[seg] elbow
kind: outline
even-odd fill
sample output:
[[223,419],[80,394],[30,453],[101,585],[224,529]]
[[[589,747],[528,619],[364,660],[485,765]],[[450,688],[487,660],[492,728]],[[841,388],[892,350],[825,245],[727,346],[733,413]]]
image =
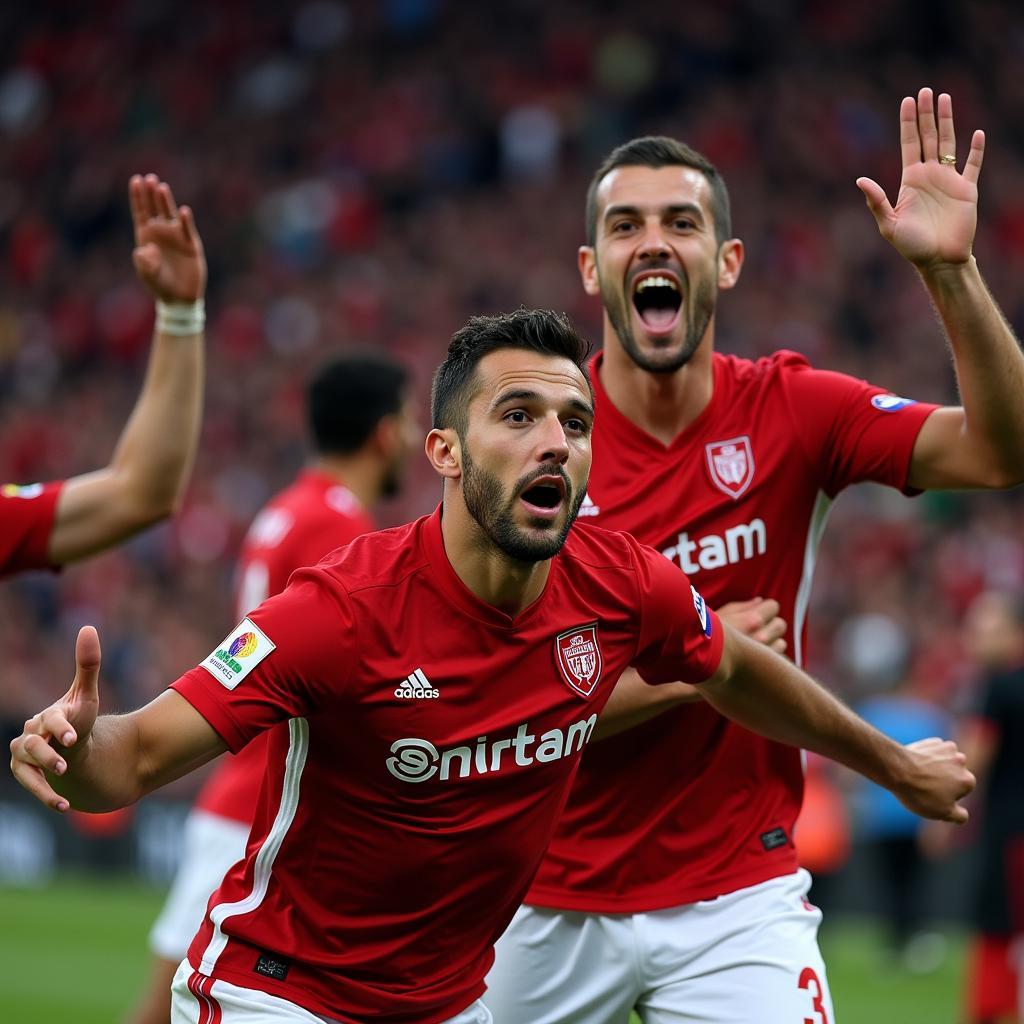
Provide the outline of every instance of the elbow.
[[983,486],[988,489],[997,490],[1008,490],[1024,484],[1024,459],[1019,454],[1014,461],[1004,460],[993,465],[985,473]]
[[183,479],[174,478],[174,486],[168,486],[163,483],[158,485],[151,481],[145,484],[139,483],[129,489],[121,505],[123,519],[128,530],[132,533],[136,533],[170,518],[179,513],[184,505],[185,488]]
[[121,533],[126,537],[133,536],[171,517],[178,509],[178,503],[172,502],[153,502],[141,504],[123,510]]

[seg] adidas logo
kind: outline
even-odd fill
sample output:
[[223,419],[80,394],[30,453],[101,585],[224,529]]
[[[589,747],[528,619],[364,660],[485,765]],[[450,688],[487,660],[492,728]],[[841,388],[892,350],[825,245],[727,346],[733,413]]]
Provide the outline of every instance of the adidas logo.
[[591,499],[589,494],[585,494],[583,501],[578,513],[579,517],[596,516],[600,514],[601,510]]
[[393,691],[396,697],[404,699],[434,699],[440,697],[440,691],[433,687],[421,669],[419,667],[413,672]]

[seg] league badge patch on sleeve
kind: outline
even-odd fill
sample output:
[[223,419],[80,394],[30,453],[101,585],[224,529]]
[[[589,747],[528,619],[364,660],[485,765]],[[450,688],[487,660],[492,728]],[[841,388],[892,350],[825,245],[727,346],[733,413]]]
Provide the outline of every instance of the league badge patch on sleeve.
[[43,493],[45,487],[41,482],[27,485],[5,484],[0,488],[0,492],[4,497],[17,498],[28,500],[34,499]]
[[879,411],[888,412],[895,412],[907,407],[917,404],[916,400],[906,398],[890,394],[876,394],[870,400],[873,407]]
[[223,642],[201,665],[227,689],[232,690],[277,646],[247,617],[227,636]]
[[695,609],[704,635],[709,638],[712,636],[713,628],[713,621],[706,604],[703,598],[691,583],[691,590]]

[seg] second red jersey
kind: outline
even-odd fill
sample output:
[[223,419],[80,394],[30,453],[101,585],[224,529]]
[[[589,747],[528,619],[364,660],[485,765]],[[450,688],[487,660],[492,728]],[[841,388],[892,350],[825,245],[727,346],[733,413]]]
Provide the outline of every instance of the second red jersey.
[[311,569],[297,571],[286,590],[255,610],[208,659],[173,685],[235,749],[271,727],[267,762],[245,860],[228,872],[188,953],[191,964],[203,974],[282,996],[318,1014],[344,1021],[431,1024],[455,1016],[482,994],[494,943],[520,904],[556,823],[581,755],[617,677],[632,663],[653,683],[683,677],[698,683],[714,673],[722,653],[722,629],[682,573],[626,535],[578,525],[553,560],[543,593],[514,619],[482,602],[463,584],[446,557],[439,512],[406,527],[362,537]]
[[[715,354],[713,399],[699,417],[667,447],[645,433],[613,407],[601,384],[601,356],[592,367],[597,403],[592,470],[582,520],[630,533],[688,573],[712,607],[757,596],[777,599],[789,628],[790,654],[802,664],[807,608],[817,547],[832,500],[845,486],[865,479],[905,488],[913,446],[923,422],[935,407],[890,395],[882,389],[841,374],[814,370],[796,353],[784,352],[756,362]],[[700,702],[680,707],[588,749],[558,829],[526,901],[539,906],[596,913],[637,913],[709,899],[798,869],[792,833],[803,797],[801,752],[752,734]]]
[[[256,516],[246,536],[239,558],[236,589],[237,618],[241,618],[268,597],[283,591],[293,570],[318,563],[326,554],[376,527],[356,497],[333,476],[313,470],[304,470],[291,485],[277,494]],[[195,809],[250,825],[266,760],[269,735],[264,732],[237,754],[224,756],[196,798]]]

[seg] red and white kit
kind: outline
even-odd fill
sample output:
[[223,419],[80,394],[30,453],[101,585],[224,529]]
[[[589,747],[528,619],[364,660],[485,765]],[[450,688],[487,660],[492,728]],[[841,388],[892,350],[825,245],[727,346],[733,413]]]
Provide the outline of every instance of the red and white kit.
[[[237,754],[224,756],[200,792],[185,825],[183,856],[171,890],[149,936],[153,953],[173,961],[182,959],[203,918],[209,898],[229,868],[243,856],[266,763],[268,733],[262,733]],[[256,516],[245,538],[239,558],[236,592],[237,617],[241,617],[268,597],[281,592],[295,569],[316,564],[325,555],[375,528],[358,499],[333,476],[307,469],[288,487],[276,495]]]
[[57,502],[63,483],[34,484],[22,486],[10,484],[0,486],[0,577],[25,570],[52,568],[48,555],[48,548],[54,521]]
[[[790,653],[799,665],[803,660],[808,602],[817,547],[832,501],[845,486],[868,479],[905,489],[913,445],[923,422],[936,407],[899,398],[846,375],[812,369],[801,355],[784,351],[756,362],[715,353],[713,396],[705,411],[667,447],[642,431],[613,406],[600,384],[601,355],[591,366],[597,401],[593,467],[581,520],[629,532],[687,573],[712,607],[758,595],[778,600],[789,628]],[[641,914],[707,901],[799,871],[792,833],[803,795],[801,753],[732,724],[703,702],[685,705],[595,745],[585,756],[555,836],[525,902],[532,907],[597,914]],[[501,943],[486,1002],[498,1020],[542,1022],[574,1008],[571,992],[587,987],[562,970],[549,1005],[530,1006],[522,993],[546,988],[542,976],[561,955],[537,942],[539,933],[551,934],[547,914],[538,914],[535,934]],[[810,1011],[824,978],[814,941],[817,917],[808,931],[815,981],[806,986],[806,1019],[825,1024]],[[732,1021],[721,1000],[708,1003],[708,1014],[647,1019]],[[726,975],[717,960],[704,974],[693,996]],[[732,920],[707,932],[717,944],[736,927]],[[619,1019],[581,1011],[573,1020],[606,1022]],[[668,958],[693,957],[695,938]],[[639,983],[638,1006],[645,987],[658,988],[658,978]],[[794,993],[803,967],[794,961],[792,987]],[[739,979],[730,975],[733,993],[743,992]],[[601,968],[602,975],[615,985],[614,973]],[[762,999],[769,983],[758,978]]]
[[360,538],[313,569],[297,571],[286,591],[255,610],[203,664],[172,684],[236,750],[263,729],[271,729],[266,770],[245,860],[228,873],[188,954],[196,974],[268,993],[335,1020],[430,1024],[454,1017],[481,996],[494,942],[521,903],[556,823],[581,755],[614,682],[632,664],[651,682],[708,679],[721,657],[722,629],[681,573],[629,537],[578,524],[552,565],[544,593],[514,620],[479,600],[462,584],[445,555],[439,511],[408,526]]

